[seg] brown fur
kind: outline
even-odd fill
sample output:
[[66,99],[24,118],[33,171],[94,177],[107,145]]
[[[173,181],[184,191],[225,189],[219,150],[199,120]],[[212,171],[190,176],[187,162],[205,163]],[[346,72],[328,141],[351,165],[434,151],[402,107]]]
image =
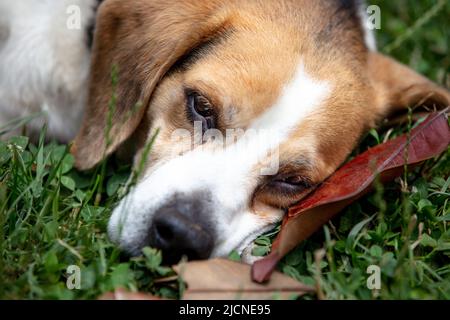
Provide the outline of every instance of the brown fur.
[[[336,170],[359,141],[363,133],[391,112],[425,101],[443,106],[450,105],[450,93],[406,67],[380,54],[370,52],[365,48],[361,31],[356,25],[339,26],[341,17],[327,6],[328,1],[260,0],[241,1],[235,0],[137,1],[108,0],[101,7],[95,40],[89,105],[83,126],[72,149],[79,169],[88,169],[97,164],[105,154],[113,152],[138,129],[140,148],[156,129],[161,131],[151,153],[152,162],[147,164],[148,171],[157,163],[168,160],[176,146],[170,144],[171,133],[178,128],[192,128],[183,111],[185,103],[184,88],[193,88],[205,94],[220,114],[219,129],[236,128],[246,129],[252,121],[275,103],[283,88],[293,76],[299,62],[303,62],[307,72],[317,79],[329,82],[333,88],[330,97],[313,115],[300,124],[288,141],[281,146],[281,171],[303,176],[314,185],[319,183]],[[296,196],[275,194],[265,188],[263,180],[256,190],[252,204],[256,213],[264,207],[280,208],[289,206],[307,194],[310,189]],[[185,70],[170,71],[179,60],[203,42],[225,33],[223,38]],[[112,117],[111,143],[107,146],[104,136],[108,116],[108,106],[113,90],[109,73],[113,64],[118,65],[117,109]],[[143,106],[130,115],[130,111],[139,103]],[[297,161],[299,157],[307,158],[305,163]]]

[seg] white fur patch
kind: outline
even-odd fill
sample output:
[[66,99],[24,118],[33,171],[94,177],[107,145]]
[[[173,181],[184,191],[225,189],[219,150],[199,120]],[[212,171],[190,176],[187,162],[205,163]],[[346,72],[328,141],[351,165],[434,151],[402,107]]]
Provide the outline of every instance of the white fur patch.
[[191,151],[157,165],[148,172],[144,178],[119,205],[114,211],[109,224],[109,236],[122,247],[136,253],[140,248],[149,229],[154,212],[168,201],[177,193],[188,195],[200,192],[209,194],[213,210],[210,216],[215,227],[217,236],[213,256],[223,256],[228,254],[234,249],[242,250],[256,237],[282,218],[282,212],[271,221],[265,220],[249,210],[249,201],[257,185],[260,172],[255,169],[258,163],[272,151],[288,139],[295,128],[318,108],[327,97],[330,91],[329,84],[317,81],[307,74],[303,65],[300,65],[295,77],[285,89],[278,102],[253,123],[249,129],[258,132],[264,132],[262,140],[260,134],[245,136],[234,144],[218,150],[205,147],[198,147]]
[[368,8],[367,4],[363,0],[360,6],[359,13],[359,15],[361,20],[361,24],[363,28],[364,32],[364,37],[365,43],[368,49],[373,52],[377,51],[377,43],[374,30],[372,29],[370,24],[367,10]]
[[[42,112],[48,113],[46,119],[38,119],[30,124],[31,133],[38,134],[44,122],[48,122],[48,135],[63,141],[68,141],[73,138],[79,127],[84,108],[90,63],[90,52],[86,44],[86,28],[93,18],[96,0],[20,0],[16,1],[6,0],[0,0],[0,128],[11,120]],[[66,10],[72,5],[76,5],[80,10],[81,29],[68,29],[67,24],[70,12]]]

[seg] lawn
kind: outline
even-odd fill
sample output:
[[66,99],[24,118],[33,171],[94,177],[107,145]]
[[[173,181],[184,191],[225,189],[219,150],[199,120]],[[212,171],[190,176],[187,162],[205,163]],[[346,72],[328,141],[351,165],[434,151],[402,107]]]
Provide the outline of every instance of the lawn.
[[[171,269],[161,266],[161,254],[149,247],[140,258],[128,259],[107,240],[106,227],[111,209],[125,188],[131,168],[119,165],[113,157],[91,172],[81,173],[73,169],[73,159],[66,146],[53,143],[45,144],[43,137],[38,145],[30,144],[25,137],[18,137],[0,143],[0,299],[91,299],[119,287],[151,292],[164,297],[174,298],[180,295],[179,281],[158,281],[172,274]],[[305,299],[450,299],[450,148],[444,155],[408,172],[405,176],[388,185],[377,185],[377,191],[354,204],[286,257],[278,267],[283,273],[308,284],[319,284],[320,294]],[[371,2],[380,6],[382,15],[382,29],[377,32],[380,49],[412,67],[437,82],[450,87],[450,2],[446,0],[399,1],[375,0]],[[383,141],[388,133],[390,137],[410,129],[406,126],[392,131],[371,131],[355,153],[359,153]],[[71,264],[81,267],[81,290],[70,290],[66,287],[67,269]],[[381,274],[381,290],[368,290],[366,269],[371,265],[380,266]],[[257,239],[256,254],[263,255],[269,251],[275,232]]]

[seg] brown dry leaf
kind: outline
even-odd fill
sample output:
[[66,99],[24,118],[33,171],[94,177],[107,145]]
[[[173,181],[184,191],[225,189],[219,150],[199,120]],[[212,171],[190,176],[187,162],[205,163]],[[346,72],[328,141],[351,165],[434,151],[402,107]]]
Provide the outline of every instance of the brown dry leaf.
[[450,129],[447,116],[449,108],[439,113],[433,113],[421,124],[411,131],[410,135],[404,135],[373,148],[358,156],[346,164],[333,175],[309,196],[297,205],[291,208],[285,218],[279,235],[273,245],[271,254],[262,260],[255,263],[252,269],[252,278],[259,283],[269,280],[272,273],[280,259],[319,229],[347,206],[372,190],[373,183],[378,175],[381,182],[385,183],[394,179],[402,174],[406,164],[410,166],[419,164],[426,160],[436,157],[447,149],[450,143]]
[[188,286],[183,297],[184,300],[251,300],[274,299],[288,299],[308,293],[315,292],[314,288],[302,284],[278,272],[274,273],[270,281],[263,285],[254,283],[251,278],[251,266],[233,261],[220,259],[213,259],[214,260],[188,262],[180,264],[174,268]]

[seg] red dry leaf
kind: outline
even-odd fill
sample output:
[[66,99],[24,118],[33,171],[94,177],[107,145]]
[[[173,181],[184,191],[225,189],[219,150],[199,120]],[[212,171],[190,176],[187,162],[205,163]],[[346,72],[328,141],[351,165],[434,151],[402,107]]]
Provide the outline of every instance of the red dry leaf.
[[346,164],[327,180],[313,193],[297,205],[290,209],[282,224],[281,231],[273,245],[271,254],[253,265],[252,272],[252,279],[257,282],[263,282],[268,280],[280,259],[293,249],[301,242],[305,240],[347,206],[372,190],[374,180],[379,176],[380,181],[384,183],[393,180],[404,172],[405,165],[416,165],[426,160],[437,156],[447,149],[450,143],[450,129],[447,118],[448,108],[442,112],[431,114],[424,122],[407,134],[370,149]]

